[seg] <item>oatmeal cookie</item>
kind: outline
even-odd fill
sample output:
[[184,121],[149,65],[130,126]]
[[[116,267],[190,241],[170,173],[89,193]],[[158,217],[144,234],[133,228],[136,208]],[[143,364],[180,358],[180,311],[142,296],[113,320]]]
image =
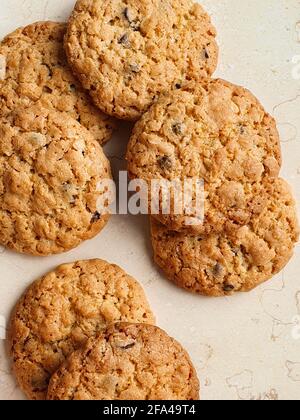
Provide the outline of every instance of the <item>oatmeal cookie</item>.
[[65,43],[67,54],[71,67],[84,86],[90,93],[96,105],[104,112],[124,120],[138,120],[160,94],[182,85],[188,80],[210,76],[217,66],[218,50],[216,42],[216,32],[209,17],[200,5],[189,0],[78,0],[69,22]]
[[[130,177],[145,180],[150,185],[153,180],[170,182],[178,181],[182,183],[186,180],[204,181],[204,222],[192,212],[176,211],[172,205],[169,212],[161,209],[154,217],[174,231],[188,230],[199,234],[222,231],[227,220],[244,226],[254,214],[258,214],[265,207],[263,202],[265,183],[277,177],[281,166],[281,150],[279,136],[274,119],[267,113],[255,97],[247,90],[222,80],[205,79],[200,83],[192,83],[187,87],[163,97],[146,112],[136,125],[128,147],[127,158]],[[189,204],[192,210],[196,206],[194,190]],[[155,196],[150,194],[150,198],[154,200]],[[161,200],[165,198],[163,193]]]
[[295,203],[289,187],[285,181],[278,179],[273,185],[269,184],[269,188],[267,192],[267,206],[259,217],[253,217],[249,224],[243,227],[232,225],[222,233],[205,236],[191,235],[173,232],[152,218],[152,238],[155,260],[170,280],[189,291],[211,296],[220,296],[229,295],[239,291],[247,292],[271,278],[283,269],[291,258],[293,254],[294,247],[299,238],[299,228]]
[[171,338],[162,330],[154,326],[122,323],[110,327],[96,338],[89,340],[85,347],[72,354],[69,358],[53,376],[50,382],[48,393],[48,400],[194,400],[199,399],[199,384],[195,370],[188,355],[181,345]]
[[111,178],[110,165],[100,145],[86,129],[70,116],[43,108],[36,105],[30,108],[21,109],[0,120],[0,244],[19,252],[34,255],[49,255],[64,252],[78,246],[82,241],[92,238],[102,230],[109,218],[108,211],[99,212],[99,201],[105,198],[105,192],[99,183],[103,180]]
[[63,41],[66,30],[66,23],[44,22],[38,22],[23,28],[19,29],[6,37],[0,44],[0,117],[5,116],[19,107],[24,108],[37,103],[41,106],[61,112],[65,112],[77,120],[89,130],[100,144],[104,144],[111,136],[115,124],[114,120],[101,112],[93,103],[91,99],[74,76],[67,62],[63,46]]

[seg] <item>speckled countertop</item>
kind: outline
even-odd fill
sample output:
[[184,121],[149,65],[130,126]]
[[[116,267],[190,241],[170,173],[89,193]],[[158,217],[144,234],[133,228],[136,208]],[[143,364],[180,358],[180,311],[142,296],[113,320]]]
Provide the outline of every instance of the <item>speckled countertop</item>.
[[[158,324],[181,342],[190,353],[197,368],[202,384],[202,398],[227,400],[248,399],[300,399],[300,247],[296,248],[294,259],[282,273],[269,282],[249,294],[242,294],[229,298],[211,299],[190,295],[167,282],[153,265],[147,217],[115,216],[102,234],[73,251],[63,255],[41,259],[22,256],[0,248],[0,338],[0,399],[15,399],[24,398],[13,380],[5,350],[5,323],[16,301],[27,286],[38,277],[61,263],[82,259],[99,257],[120,265],[143,283],[152,306],[157,316]],[[250,88],[277,119],[282,138],[284,162],[282,174],[293,186],[298,202],[300,195],[300,0],[202,0],[203,4],[211,14],[218,30],[221,53],[218,76]],[[20,26],[43,19],[65,20],[74,5],[74,0],[0,0],[0,37]],[[120,129],[106,149],[115,170],[125,167],[122,158],[129,133],[129,127],[122,123]]]

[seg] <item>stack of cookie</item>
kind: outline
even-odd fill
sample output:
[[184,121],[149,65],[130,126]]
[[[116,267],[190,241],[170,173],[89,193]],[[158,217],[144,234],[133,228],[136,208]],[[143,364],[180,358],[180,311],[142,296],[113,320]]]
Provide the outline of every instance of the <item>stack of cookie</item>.
[[151,217],[151,234],[156,262],[173,282],[189,291],[209,296],[224,296],[239,291],[248,291],[270,278],[282,270],[292,256],[299,234],[295,204],[291,191],[286,182],[278,178],[281,162],[280,142],[275,122],[266,112],[255,97],[247,90],[222,80],[205,79],[200,83],[191,82],[181,89],[159,99],[141,119],[137,124],[129,144],[127,156],[131,177],[141,178],[150,184],[156,178],[170,181],[187,179],[204,180],[204,218],[203,223],[187,214],[171,212],[167,214],[162,213]]
[[121,269],[102,260],[89,260],[61,266],[33,284],[19,302],[12,317],[10,335],[11,351],[14,362],[14,371],[21,387],[30,399],[39,400],[89,400],[93,399],[110,400],[122,399],[139,400],[158,399],[175,400],[192,400],[199,399],[199,383],[196,372],[186,351],[163,331],[154,325],[155,320],[141,286]]

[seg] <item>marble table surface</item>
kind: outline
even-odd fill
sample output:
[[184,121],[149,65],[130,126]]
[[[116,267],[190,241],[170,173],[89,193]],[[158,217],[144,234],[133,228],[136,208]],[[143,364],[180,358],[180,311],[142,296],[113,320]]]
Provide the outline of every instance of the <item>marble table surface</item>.
[[[0,248],[0,399],[24,399],[23,394],[18,388],[10,372],[10,365],[6,352],[5,329],[11,310],[21,294],[32,281],[59,264],[76,260],[99,257],[120,265],[143,284],[157,318],[158,324],[183,344],[189,352],[195,364],[202,383],[202,399],[207,400],[275,400],[300,399],[300,247],[296,247],[294,258],[283,272],[272,280],[248,294],[239,294],[229,298],[211,299],[194,296],[176,288],[165,279],[153,264],[147,217],[114,216],[105,231],[95,239],[66,254],[42,259],[22,256]],[[282,174],[293,186],[296,197],[300,200],[300,0],[295,0],[203,0],[202,3],[210,13],[217,27],[220,47],[220,62],[217,75],[250,88],[260,99],[267,109],[276,117],[281,135],[284,162]],[[39,20],[65,20],[74,5],[74,0],[0,0],[0,38],[20,26]],[[122,159],[130,131],[130,125],[123,123],[106,150],[115,171],[125,167]]]

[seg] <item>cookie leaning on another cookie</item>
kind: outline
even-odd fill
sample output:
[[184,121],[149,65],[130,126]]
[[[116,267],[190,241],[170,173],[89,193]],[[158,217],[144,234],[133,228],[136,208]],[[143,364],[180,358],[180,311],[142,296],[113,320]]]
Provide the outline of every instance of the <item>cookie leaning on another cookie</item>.
[[89,131],[72,118],[63,113],[58,113],[35,106],[23,110],[21,109],[0,120],[0,244],[19,252],[35,255],[49,255],[64,252],[77,246],[82,242],[93,237],[101,231],[109,219],[108,212],[99,213],[99,205],[101,198],[105,198],[105,190],[101,187],[100,182],[111,178],[111,171],[109,162],[105,156],[101,147]]
[[188,355],[181,345],[171,338],[162,330],[153,326],[121,323],[110,327],[96,338],[89,340],[85,347],[72,354],[51,379],[49,387],[47,399],[53,400],[199,400],[199,383],[196,372]]
[[100,112],[93,104],[91,99],[74,76],[67,62],[63,46],[63,40],[66,30],[66,24],[51,22],[38,22],[24,28],[20,28],[5,38],[0,45],[0,118],[20,107],[27,107],[36,103],[47,108],[66,113],[76,119],[91,132],[97,141],[102,144],[110,139],[115,123],[113,119]]
[[[168,181],[203,180],[205,185],[204,224],[192,213],[176,211],[171,207],[169,214],[162,214],[154,216],[171,230],[179,231],[185,230],[201,234],[207,234],[213,231],[221,232],[228,221],[242,225],[248,222],[253,213],[258,213],[265,207],[262,202],[264,183],[270,179],[277,177],[281,166],[281,152],[279,136],[274,119],[267,113],[258,101],[248,90],[222,80],[203,79],[200,83],[194,83],[160,98],[141,119],[135,126],[127,151],[128,170],[131,178],[145,179],[150,187],[153,180]],[[195,207],[195,190],[191,196],[191,208]],[[153,193],[149,198],[153,200]]]
[[69,354],[86,342],[86,340],[112,323],[121,321],[153,324],[155,320],[143,291],[139,284],[120,268],[101,260],[90,260],[63,265],[33,284],[24,295],[18,304],[12,319],[10,333],[11,352],[14,360],[14,371],[21,387],[30,399],[45,399],[50,375],[54,373]]
[[221,296],[240,291],[248,291],[268,280],[283,269],[293,255],[294,247],[299,238],[299,228],[294,200],[288,184],[279,178],[273,185],[269,184],[267,206],[259,217],[254,217],[247,226],[242,227],[231,225],[227,231],[220,234],[212,234],[208,236],[199,236],[173,232],[152,218],[152,240],[155,261],[162,269],[170,280],[189,291],[211,296]]
[[65,41],[66,52],[71,66],[74,72],[91,95],[95,103],[100,109],[109,114],[125,120],[138,120],[160,94],[185,83],[187,80],[209,76],[217,69],[218,49],[215,38],[216,33],[209,17],[200,5],[190,0],[78,0],[68,24],[68,29]]

